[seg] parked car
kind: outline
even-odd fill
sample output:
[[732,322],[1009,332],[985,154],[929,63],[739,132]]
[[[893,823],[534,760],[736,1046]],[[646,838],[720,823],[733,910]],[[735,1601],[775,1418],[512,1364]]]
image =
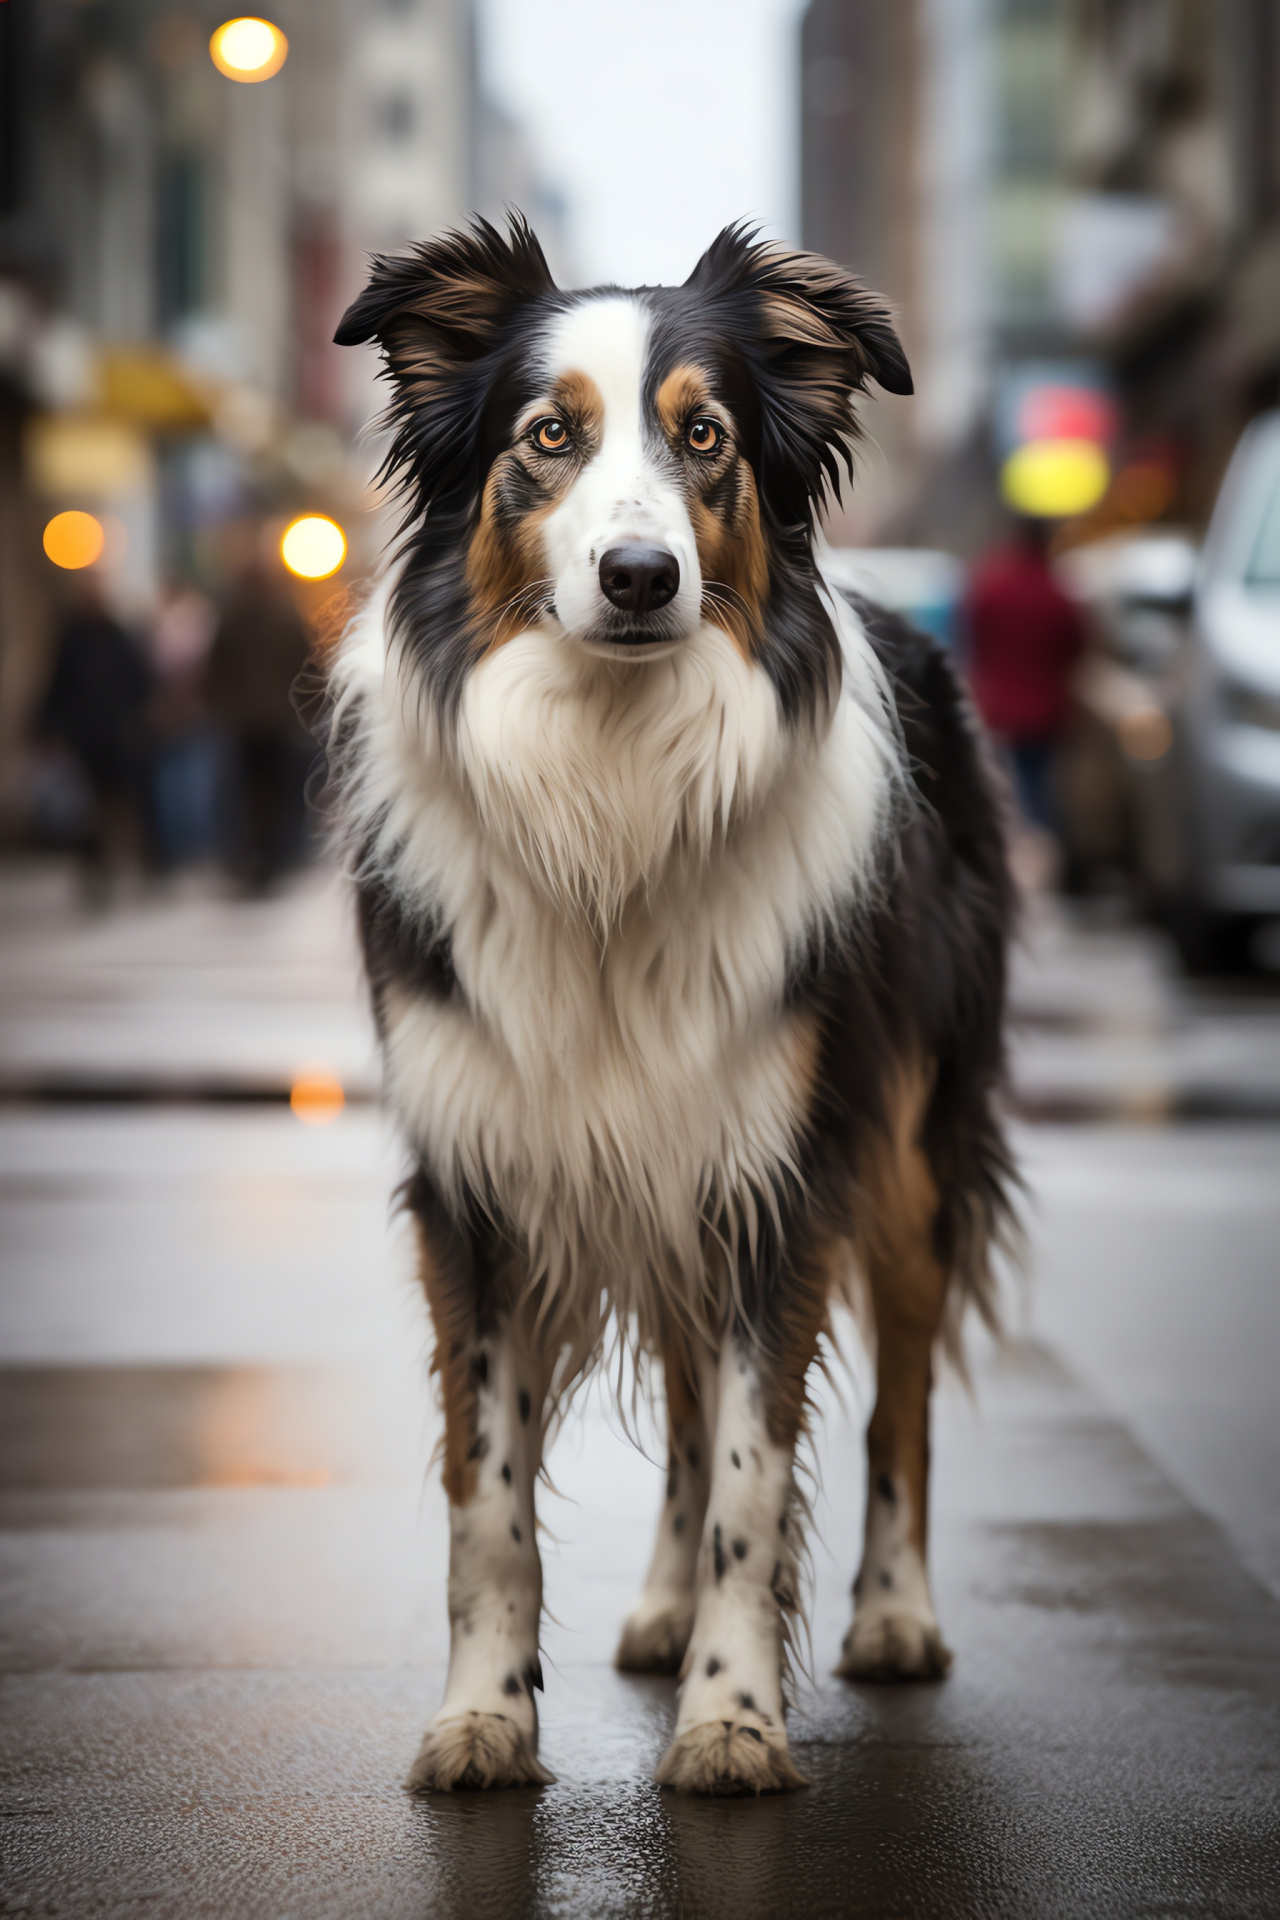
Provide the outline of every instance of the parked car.
[[1098,609],[1109,643],[1082,676],[1081,697],[1086,711],[1107,715],[1127,770],[1133,806],[1134,864],[1145,897],[1166,916],[1190,968],[1208,971],[1243,963],[1258,924],[1280,914],[1280,412],[1256,420],[1241,439],[1223,484],[1193,579],[1180,578],[1173,551],[1151,536],[1112,560],[1116,578],[1129,581],[1118,590],[1105,584],[1106,558],[1083,550],[1067,568],[1083,597]]
[[1089,615],[1092,642],[1074,678],[1077,714],[1059,771],[1069,875],[1086,891],[1109,880],[1129,887],[1140,904],[1156,909],[1178,885],[1178,810],[1171,798],[1169,772],[1199,556],[1195,540],[1176,529],[1120,535],[1069,551],[1057,565],[1063,584]]

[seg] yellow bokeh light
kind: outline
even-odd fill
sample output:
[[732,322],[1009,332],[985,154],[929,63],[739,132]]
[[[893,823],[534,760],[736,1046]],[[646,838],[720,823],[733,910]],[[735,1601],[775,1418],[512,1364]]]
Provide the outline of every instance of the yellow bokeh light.
[[312,1126],[323,1126],[335,1121],[342,1113],[345,1103],[344,1090],[339,1080],[331,1074],[323,1071],[313,1071],[300,1074],[293,1084],[290,1093],[290,1105],[295,1116],[305,1124]]
[[226,22],[217,29],[210,40],[210,53],[216,67],[225,77],[242,82],[259,82],[273,77],[284,65],[288,52],[288,39],[273,23],[256,17],[239,17]]
[[345,536],[338,524],[324,515],[306,515],[293,520],[281,538],[280,552],[285,565],[297,577],[312,580],[324,579],[336,573],[344,563],[347,550]]
[[58,514],[44,527],[43,548],[48,558],[58,567],[67,570],[79,570],[94,564],[102,555],[105,544],[105,530],[101,522],[92,515],[83,511],[69,510]]
[[1062,518],[1087,512],[1103,498],[1111,478],[1105,451],[1096,442],[1080,439],[1032,441],[1018,448],[1006,458],[1001,474],[1001,494],[1008,505],[1018,512],[1039,518]]

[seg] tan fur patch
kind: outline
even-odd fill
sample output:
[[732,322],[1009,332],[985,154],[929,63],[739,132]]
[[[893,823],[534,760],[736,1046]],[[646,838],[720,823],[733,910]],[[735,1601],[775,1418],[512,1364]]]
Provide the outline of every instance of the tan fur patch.
[[905,1478],[910,1500],[910,1537],[922,1556],[925,1551],[929,1457],[928,1410],[932,1379],[932,1355],[946,1303],[949,1275],[934,1249],[933,1228],[940,1198],[920,1137],[932,1083],[932,1072],[916,1062],[902,1069],[890,1094],[887,1131],[871,1159],[858,1219],[858,1244],[874,1307],[877,1343],[877,1400],[868,1431],[869,1468],[873,1478],[881,1473]]
[[474,1494],[478,1467],[470,1454],[476,1435],[477,1399],[473,1368],[474,1309],[471,1299],[450,1278],[420,1221],[416,1221],[419,1249],[419,1276],[427,1297],[435,1335],[432,1371],[439,1376],[445,1423],[442,1479],[449,1502],[456,1506],[464,1506]]
[[[727,633],[747,659],[754,658],[762,641],[764,606],[768,592],[768,557],[760,521],[758,493],[750,463],[732,446],[727,457],[732,463],[727,476],[724,462],[707,462],[705,487],[697,484],[699,470],[693,466],[687,496],[703,581],[703,617]],[[669,440],[677,446],[691,416],[702,410],[718,420],[724,413],[711,397],[711,382],[703,370],[693,365],[680,365],[667,374],[656,394],[657,415]],[[708,491],[725,485],[727,479],[733,511],[727,516],[706,498]]]

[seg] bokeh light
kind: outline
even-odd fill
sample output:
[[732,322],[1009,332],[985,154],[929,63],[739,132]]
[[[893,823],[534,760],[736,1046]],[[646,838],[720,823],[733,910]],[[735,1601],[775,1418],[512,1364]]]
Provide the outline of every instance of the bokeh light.
[[1021,514],[1043,518],[1061,518],[1088,512],[1104,497],[1111,476],[1104,448],[1089,439],[1054,439],[1029,442],[1008,455],[1001,472],[1001,494],[1008,505]]
[[1157,707],[1137,709],[1124,715],[1118,723],[1118,735],[1122,749],[1131,760],[1147,763],[1162,759],[1173,743],[1173,727],[1168,715]]
[[256,17],[239,17],[221,24],[210,39],[210,53],[216,67],[226,77],[241,82],[259,82],[273,77],[284,65],[288,52],[288,39],[273,23]]
[[346,557],[346,540],[342,529],[327,516],[313,514],[299,517],[290,524],[282,536],[280,550],[285,565],[296,577],[311,580],[328,578],[340,569]]
[[330,1073],[318,1070],[301,1073],[293,1083],[290,1094],[290,1106],[296,1117],[306,1125],[323,1126],[331,1123],[339,1117],[345,1105],[345,1096],[341,1082]]
[[92,565],[102,556],[106,538],[105,530],[101,522],[91,514],[77,510],[68,510],[55,515],[44,528],[43,547],[48,558],[58,567],[67,570],[78,570]]

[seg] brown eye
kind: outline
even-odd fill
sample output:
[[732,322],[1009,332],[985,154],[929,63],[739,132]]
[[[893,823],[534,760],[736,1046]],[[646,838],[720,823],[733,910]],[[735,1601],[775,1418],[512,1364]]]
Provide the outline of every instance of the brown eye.
[[696,453],[705,454],[713,453],[719,448],[722,438],[721,431],[714,421],[708,418],[702,417],[693,421],[687,429],[686,440],[689,447]]
[[540,450],[553,453],[558,453],[566,450],[569,444],[568,431],[562,422],[553,418],[548,418],[537,423],[532,430],[533,444]]

